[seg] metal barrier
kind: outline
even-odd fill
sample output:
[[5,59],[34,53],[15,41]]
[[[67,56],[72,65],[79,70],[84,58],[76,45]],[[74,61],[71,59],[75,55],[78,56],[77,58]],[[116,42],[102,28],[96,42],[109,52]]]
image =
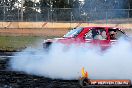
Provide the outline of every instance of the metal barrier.
[[[6,6],[0,6],[0,21],[3,22],[3,21],[10,22],[18,22],[22,21],[27,22],[44,22],[42,21],[48,22],[78,22],[101,23],[130,23],[131,21],[131,17],[132,9],[112,9],[92,10],[88,10],[84,8],[51,8],[53,9],[49,8],[32,7],[29,7],[25,9],[24,8],[24,13],[21,13],[20,8],[15,8],[12,10],[10,10],[10,7]],[[22,15],[24,16],[21,16]],[[22,17],[24,18],[21,18]]]

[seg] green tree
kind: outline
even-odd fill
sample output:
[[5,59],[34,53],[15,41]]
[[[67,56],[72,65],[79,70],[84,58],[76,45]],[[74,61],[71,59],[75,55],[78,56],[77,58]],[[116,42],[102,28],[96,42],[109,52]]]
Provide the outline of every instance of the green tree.
[[0,0],[0,7],[1,5],[0,9],[0,13],[1,11],[0,16],[0,20],[4,21],[8,21],[17,20],[18,18],[17,19],[18,15],[17,12],[16,14],[17,8],[15,7],[15,3],[18,1],[16,0]]
[[39,10],[40,2],[33,2],[33,0],[25,0],[23,7],[24,7],[23,18],[24,21],[40,21],[39,17],[40,13],[38,10]]
[[[63,21],[67,21],[71,20],[71,13],[72,9],[71,8],[78,8],[79,6],[79,0],[40,0],[41,6],[41,15],[42,13],[43,20],[50,20],[48,19],[52,20],[57,21],[55,20],[60,21],[58,20]],[[66,9],[66,8],[70,8],[70,9]]]
[[128,9],[128,0],[85,0],[85,3],[82,9],[83,9],[83,13],[86,13],[85,17],[86,15],[89,21],[90,20],[103,19],[107,19],[120,18],[126,18],[128,15],[128,11],[122,10],[121,12],[121,9]]

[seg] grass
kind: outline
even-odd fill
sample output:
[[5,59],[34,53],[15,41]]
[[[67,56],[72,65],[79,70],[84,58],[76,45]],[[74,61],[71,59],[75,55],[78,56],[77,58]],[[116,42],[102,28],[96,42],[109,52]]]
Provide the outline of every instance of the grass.
[[44,39],[50,38],[54,38],[56,36],[45,36],[47,37],[41,36],[0,36],[0,50],[3,51],[18,51],[27,47],[28,46],[32,45],[36,42]]

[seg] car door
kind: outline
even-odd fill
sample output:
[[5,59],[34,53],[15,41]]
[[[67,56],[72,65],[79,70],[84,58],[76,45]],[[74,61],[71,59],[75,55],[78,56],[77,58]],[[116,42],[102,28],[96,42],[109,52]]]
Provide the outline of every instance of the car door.
[[108,31],[109,36],[110,40],[110,43],[113,44],[115,44],[122,36],[122,38],[126,38],[127,37],[126,34],[119,29],[117,28],[109,28]]
[[92,45],[101,46],[102,49],[104,49],[108,47],[109,47],[109,45],[110,41],[108,37],[108,33],[106,32],[108,32],[107,28],[103,27],[93,27],[89,29],[87,33],[86,33],[84,37],[85,39],[85,43],[91,43]]

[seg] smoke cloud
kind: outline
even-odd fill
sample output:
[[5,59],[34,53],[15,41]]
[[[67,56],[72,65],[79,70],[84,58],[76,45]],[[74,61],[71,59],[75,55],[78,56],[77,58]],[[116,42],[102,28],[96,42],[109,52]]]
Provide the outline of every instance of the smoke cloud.
[[28,48],[21,52],[14,55],[16,56],[12,58],[9,63],[11,68],[16,71],[22,71],[28,74],[32,74],[40,76],[48,77],[54,79],[66,79],[64,80],[78,79],[81,75],[81,69],[83,66],[87,72],[88,70],[89,78],[92,79],[131,79],[132,81],[132,69],[131,71],[132,63],[132,48],[131,43],[125,40],[121,39],[118,42],[110,48],[105,51],[102,52],[100,48],[101,47],[94,47],[94,48],[90,45],[89,44],[81,45],[80,46],[76,45],[66,46],[62,44],[53,44],[51,49],[48,53],[43,50],[38,49]]

